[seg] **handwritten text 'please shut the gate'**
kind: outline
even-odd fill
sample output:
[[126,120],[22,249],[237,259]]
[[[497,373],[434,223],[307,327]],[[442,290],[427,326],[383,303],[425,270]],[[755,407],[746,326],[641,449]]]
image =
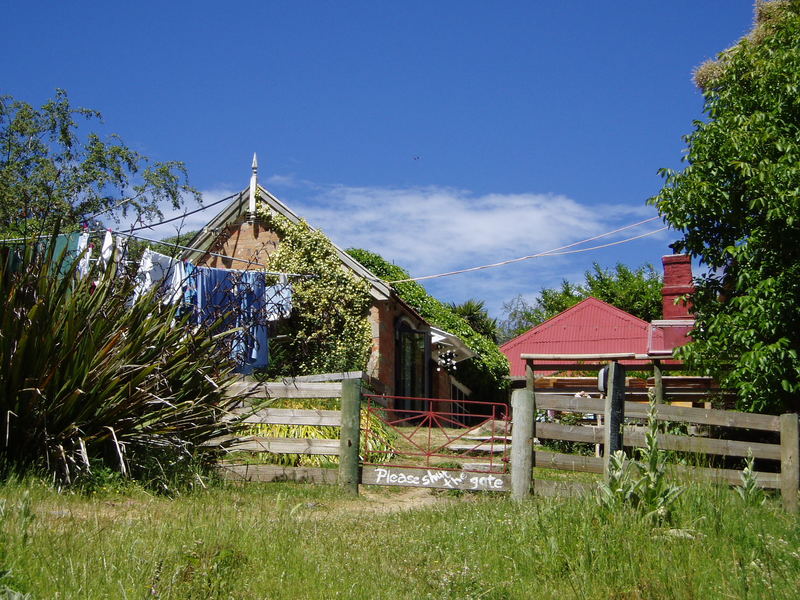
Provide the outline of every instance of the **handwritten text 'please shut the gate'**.
[[464,472],[459,473],[442,470],[431,470],[411,472],[407,470],[394,470],[387,468],[377,467],[374,471],[376,485],[389,485],[410,486],[476,490],[501,491],[505,489],[505,478],[490,474],[472,474]]

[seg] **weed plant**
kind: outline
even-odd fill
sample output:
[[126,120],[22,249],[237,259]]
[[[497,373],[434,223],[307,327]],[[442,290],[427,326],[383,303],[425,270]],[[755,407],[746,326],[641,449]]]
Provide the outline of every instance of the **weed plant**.
[[601,506],[611,512],[618,512],[621,508],[629,507],[643,514],[646,519],[652,522],[661,523],[670,521],[673,505],[683,491],[682,487],[668,482],[666,453],[658,448],[658,436],[661,430],[657,418],[657,406],[654,395],[650,391],[645,447],[638,449],[639,460],[633,461],[627,459],[623,451],[619,450],[613,453],[609,459],[608,479],[600,484],[598,498]]

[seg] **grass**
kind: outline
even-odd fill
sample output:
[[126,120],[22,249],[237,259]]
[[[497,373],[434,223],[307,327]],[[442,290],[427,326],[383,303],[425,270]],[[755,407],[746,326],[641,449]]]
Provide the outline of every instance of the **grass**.
[[294,484],[211,486],[170,500],[129,487],[124,494],[60,494],[44,484],[29,480],[0,486],[0,584],[34,598],[370,598],[724,598],[795,598],[800,577],[800,529],[797,518],[783,513],[773,498],[761,506],[749,507],[731,490],[720,487],[692,487],[679,499],[672,525],[655,529],[633,512],[605,513],[594,499],[534,499],[518,504],[498,495],[466,494],[457,498],[441,497],[439,504],[404,512],[380,511],[410,491],[384,489],[369,498],[349,499],[335,487]]

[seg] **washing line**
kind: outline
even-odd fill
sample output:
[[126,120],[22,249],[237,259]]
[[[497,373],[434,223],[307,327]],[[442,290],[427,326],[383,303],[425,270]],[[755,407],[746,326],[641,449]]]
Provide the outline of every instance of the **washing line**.
[[[204,205],[195,210],[188,212],[173,218],[167,219],[158,223],[144,225],[133,229],[135,231],[154,227],[177,220],[182,219],[188,216],[207,209],[233,198],[242,192],[238,192],[209,204]],[[129,198],[119,202],[115,205],[85,218],[84,221],[88,222],[105,213],[115,210],[124,204],[135,199],[133,198]]]
[[[133,228],[129,231],[138,231],[144,229],[149,229],[184,218],[220,204],[233,198],[242,192],[238,192],[214,202],[200,207],[196,209],[157,223],[153,223]],[[130,198],[122,201],[114,206],[94,214],[83,219],[83,222],[87,223],[99,216],[117,208],[134,199]],[[28,241],[33,238],[35,239],[51,237],[52,234],[43,234],[29,238],[14,238],[0,239],[0,242]],[[68,235],[66,234],[58,234],[61,235]]]
[[470,272],[503,266],[509,264],[546,256],[555,256],[589,251],[630,242],[666,230],[667,226],[642,234],[595,247],[563,252],[571,248],[593,241],[661,218],[656,216],[631,224],[588,238],[549,250],[525,256],[484,265],[425,276],[388,281],[389,284],[426,280],[450,276]]
[[[119,235],[161,245],[178,248],[189,251],[203,252],[205,254],[221,258],[245,263],[261,267],[266,267],[265,265],[248,260],[229,256],[173,243],[155,240],[134,234],[107,229],[113,234]],[[267,271],[258,271],[268,275],[302,278],[313,278],[317,275],[311,274],[286,273]],[[99,230],[94,233],[103,233],[107,230]]]
[[131,231],[139,231],[145,229],[149,229],[168,223],[186,218],[186,217],[197,213],[227,201],[241,194],[241,191],[216,201],[210,204],[204,205],[199,208],[168,219],[166,219],[158,223],[150,224],[132,228]]

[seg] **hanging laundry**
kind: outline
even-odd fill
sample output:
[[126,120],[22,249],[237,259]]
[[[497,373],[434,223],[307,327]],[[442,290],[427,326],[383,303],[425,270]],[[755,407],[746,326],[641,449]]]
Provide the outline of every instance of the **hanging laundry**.
[[118,269],[117,273],[121,273],[119,268],[121,264],[124,264],[127,259],[127,245],[129,238],[118,234],[116,237],[115,250],[114,255],[114,259]]
[[[52,261],[53,267],[57,267],[59,272],[62,276],[67,274],[73,266],[79,255],[80,251],[78,248],[82,234],[75,232],[67,234],[60,234],[55,237],[53,248]],[[39,242],[39,246],[44,253],[50,241],[48,238],[46,241]]]
[[77,268],[78,276],[85,277],[89,271],[92,251],[92,247],[89,246],[89,232],[82,232],[79,237],[76,248],[77,255],[81,258]]
[[153,251],[148,248],[143,252],[135,280],[132,302],[134,302],[158,285],[159,293],[163,295],[163,304],[171,304],[183,300],[183,288],[186,276],[183,261]]
[[234,359],[240,367],[238,371],[245,374],[251,374],[255,369],[266,367],[269,363],[269,338],[267,320],[275,320],[269,318],[269,308],[266,281],[264,274],[253,271],[244,271],[239,275],[238,288],[239,311],[236,315],[236,325],[243,329],[234,335],[234,342],[232,350]]
[[291,310],[291,289],[288,283],[278,286],[267,285],[267,274],[256,271],[244,271],[203,267],[193,267],[192,273],[187,278],[189,283],[186,298],[195,298],[198,324],[208,326],[216,322],[222,322],[221,328],[242,328],[232,336],[231,355],[237,364],[237,372],[248,374],[256,369],[266,367],[269,362],[269,346],[268,323],[288,316]]
[[109,229],[105,234],[101,249],[101,260],[104,268],[107,268],[109,263],[112,258],[114,249],[113,237]]
[[281,274],[277,285],[270,286],[265,288],[265,296],[267,299],[267,320],[274,321],[287,318],[291,315],[292,305],[292,296],[293,290],[286,274]]

